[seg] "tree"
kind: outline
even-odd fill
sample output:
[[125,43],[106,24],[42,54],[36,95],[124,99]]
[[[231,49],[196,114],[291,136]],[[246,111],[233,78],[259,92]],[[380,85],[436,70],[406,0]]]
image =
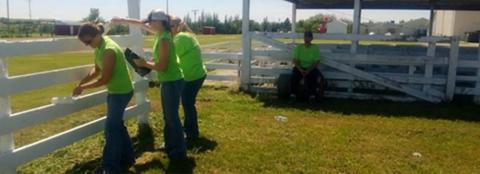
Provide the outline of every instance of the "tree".
[[262,30],[265,31],[271,31],[270,26],[270,24],[268,20],[268,17],[265,17],[262,22],[261,25]]
[[282,25],[282,27],[281,27],[283,31],[290,31],[292,24],[293,23],[291,23],[289,18],[286,18]]
[[91,8],[90,11],[90,13],[86,18],[82,19],[82,22],[94,22],[98,19],[102,23],[106,21],[104,19],[100,17],[100,12],[98,8]]

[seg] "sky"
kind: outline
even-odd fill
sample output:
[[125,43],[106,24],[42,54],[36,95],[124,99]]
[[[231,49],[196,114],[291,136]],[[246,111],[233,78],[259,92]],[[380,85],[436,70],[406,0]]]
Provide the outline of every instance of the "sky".
[[[31,0],[32,14],[32,18],[37,19],[80,20],[88,15],[90,8],[99,8],[101,17],[109,19],[115,16],[127,16],[127,0]],[[177,16],[182,17],[188,14],[193,17],[193,10],[203,11],[207,13],[217,13],[222,21],[225,15],[233,16],[237,15],[242,16],[242,0],[169,0],[169,13]],[[266,16],[270,21],[284,21],[287,17],[291,19],[292,6],[289,2],[282,0],[251,0],[251,19],[258,21],[262,21]],[[422,10],[409,10],[411,11],[399,10],[390,11],[382,10],[363,10],[362,15],[362,21],[396,21],[414,19],[422,17],[429,18],[429,12]],[[335,15],[340,18],[352,19],[353,10],[298,10],[297,15],[297,20],[304,19],[319,13]],[[28,18],[28,0],[10,0],[10,18]],[[141,0],[141,16],[144,17],[153,9],[166,9],[166,0]],[[7,17],[6,6],[6,0],[0,0],[0,17]]]

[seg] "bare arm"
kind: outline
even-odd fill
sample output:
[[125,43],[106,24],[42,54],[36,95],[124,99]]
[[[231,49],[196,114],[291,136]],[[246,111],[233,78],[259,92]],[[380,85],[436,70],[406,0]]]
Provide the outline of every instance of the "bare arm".
[[319,66],[320,62],[318,59],[317,61],[306,70],[306,74],[310,73],[311,71]]
[[114,24],[123,24],[135,26],[140,27],[145,30],[151,33],[155,34],[158,32],[154,30],[150,27],[150,25],[143,23],[141,20],[128,18],[122,18],[116,17],[111,20],[111,22]]
[[299,68],[300,70],[300,64],[298,60],[299,59],[294,58],[293,61],[294,66],[295,68]]
[[75,89],[73,93],[73,96],[77,96],[81,94],[83,90],[91,88],[95,88],[106,85],[110,81],[112,76],[115,63],[115,53],[111,50],[106,50],[104,54],[103,67],[102,71],[101,72],[101,77],[97,80],[93,82],[80,85],[76,88]]
[[79,86],[83,85],[84,84],[89,82],[95,78],[98,77],[100,71],[98,67],[99,66],[95,66],[95,67],[91,69],[89,73],[82,79],[78,85]]

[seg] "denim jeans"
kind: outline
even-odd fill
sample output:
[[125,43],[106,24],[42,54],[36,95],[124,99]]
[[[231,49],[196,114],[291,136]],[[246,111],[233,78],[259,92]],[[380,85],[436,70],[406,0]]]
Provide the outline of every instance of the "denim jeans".
[[[314,69],[308,74],[304,77],[301,73],[300,70],[295,67],[294,67],[292,71],[291,82],[291,87],[292,93],[296,95],[297,98],[307,98],[312,95],[318,96],[318,78],[322,76],[320,76],[320,71],[316,68]],[[306,91],[299,89],[300,83],[303,78],[304,80],[305,84],[307,90]]]
[[179,108],[181,93],[184,84],[183,80],[178,80],[176,81],[162,82],[161,87],[161,99],[163,111],[164,119],[164,129],[165,149],[170,159],[181,159],[186,158],[186,144],[184,139],[182,126],[179,115]]
[[105,124],[105,145],[103,151],[103,166],[106,172],[111,173],[119,173],[131,165],[135,163],[134,150],[126,127],[125,127],[123,118],[125,109],[133,95],[133,92],[126,94],[108,94],[107,99],[107,116]]
[[184,121],[184,126],[185,132],[187,136],[187,139],[197,139],[199,136],[199,132],[197,115],[197,111],[195,106],[197,94],[202,86],[206,76],[202,78],[197,80],[191,81],[185,81],[185,84],[182,93],[182,103],[184,111],[185,116]]

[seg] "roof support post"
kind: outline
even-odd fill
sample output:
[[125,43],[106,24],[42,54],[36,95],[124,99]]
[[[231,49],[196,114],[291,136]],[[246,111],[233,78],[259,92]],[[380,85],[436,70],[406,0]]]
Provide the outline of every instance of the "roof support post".
[[292,3],[292,21],[291,30],[292,36],[291,34],[292,38],[292,43],[295,43],[296,33],[296,23],[297,11],[296,4],[294,3]]
[[430,0],[430,17],[429,26],[428,35],[429,37],[433,36],[433,31],[435,16],[434,9],[434,5]]
[[[355,36],[360,34],[361,16],[361,0],[355,0],[354,3],[354,9],[353,22],[352,35]],[[357,52],[358,47],[359,43],[359,40],[352,40],[350,52],[352,54],[356,54]]]
[[240,85],[241,89],[245,91],[248,91],[250,86],[250,82],[251,58],[251,43],[250,26],[249,28],[250,22],[250,0],[243,0],[243,11],[242,32],[242,43],[243,47],[242,52],[243,58],[241,62]]

